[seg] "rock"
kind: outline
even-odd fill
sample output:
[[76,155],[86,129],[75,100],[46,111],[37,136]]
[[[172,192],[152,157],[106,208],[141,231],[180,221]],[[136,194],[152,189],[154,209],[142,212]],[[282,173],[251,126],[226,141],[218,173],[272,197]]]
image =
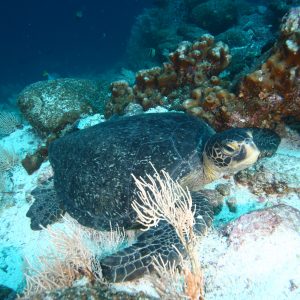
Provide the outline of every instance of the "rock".
[[270,170],[266,168],[262,165],[256,165],[255,167],[245,170],[241,171],[234,175],[235,181],[240,184],[248,186],[252,193],[260,196],[265,194],[269,195],[274,194],[284,194],[289,192],[288,184],[277,175],[279,174],[274,174],[274,171]]
[[127,116],[131,116],[141,114],[144,112],[143,109],[143,108],[140,104],[136,103],[129,103],[124,110],[125,115]]
[[230,195],[230,185],[228,184],[218,184],[216,187],[216,189],[221,195],[226,196]]
[[41,146],[41,147],[37,149],[35,153],[31,154],[27,154],[25,158],[21,161],[22,165],[28,174],[29,175],[33,174],[35,171],[39,169],[41,165],[47,158],[48,153],[47,148],[46,146]]
[[74,123],[77,120],[84,114],[93,114],[96,110],[93,105],[97,102],[99,95],[98,85],[95,82],[88,80],[65,78],[37,82],[26,87],[18,96],[18,105],[23,115],[28,121],[42,136],[46,136],[52,133],[62,132],[66,125]]
[[[224,228],[223,232],[228,238],[229,243],[236,246],[237,249],[246,242],[252,242],[258,240],[258,239],[269,238],[273,235],[287,232],[291,232],[299,235],[300,233],[300,211],[290,206],[284,204],[280,204],[269,208],[255,211],[244,215],[232,222]],[[300,242],[300,235],[299,239]]]
[[193,8],[192,13],[192,18],[195,23],[200,27],[207,30],[213,34],[217,34],[224,31],[229,28],[235,25],[237,21],[239,8],[237,3],[235,1],[225,0],[211,0],[200,4]]
[[241,217],[227,225],[223,231],[226,237],[215,236],[215,239],[211,240],[211,244],[206,251],[202,248],[203,257],[208,256],[204,263],[205,267],[204,270],[206,286],[206,299],[300,299],[300,211],[286,205],[281,204],[273,207],[252,212]]
[[223,205],[223,197],[218,191],[210,189],[204,189],[206,190],[201,190],[201,194],[202,193],[211,200],[211,202],[214,212],[215,215],[219,214],[221,212]]
[[230,212],[235,213],[237,210],[237,202],[236,198],[232,197],[228,199],[227,198],[226,203],[228,207]]

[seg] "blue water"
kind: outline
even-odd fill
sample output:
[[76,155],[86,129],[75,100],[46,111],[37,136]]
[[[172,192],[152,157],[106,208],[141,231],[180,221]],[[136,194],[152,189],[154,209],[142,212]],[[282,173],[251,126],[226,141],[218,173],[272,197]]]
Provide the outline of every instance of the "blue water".
[[[172,51],[180,41],[192,39],[198,35],[183,34],[181,28],[186,25],[192,25],[200,33],[202,29],[193,18],[191,8],[206,1],[185,0],[112,0],[108,1],[92,0],[58,0],[48,1],[30,0],[26,1],[16,0],[0,2],[0,64],[1,68],[0,79],[0,101],[5,101],[11,91],[11,86],[23,87],[27,84],[47,78],[46,74],[62,77],[84,77],[93,76],[110,69],[117,64],[137,70],[141,68],[159,64],[166,60],[165,50]],[[239,0],[235,1],[216,2],[216,9],[221,8],[219,3],[232,2],[237,9],[236,20],[228,27],[235,28],[242,17],[249,12],[243,10],[244,3],[256,10],[255,14],[262,15],[262,24],[256,25],[266,28],[271,27],[270,32],[265,32],[265,36],[254,30],[255,34],[253,41],[258,47],[254,55],[258,55],[263,46],[268,49],[268,38],[271,46],[277,30],[280,17],[290,7],[300,2],[296,0],[286,1]],[[151,60],[147,55],[151,49],[155,49],[156,57]],[[152,8],[156,9],[153,15],[143,10]],[[253,59],[246,56],[244,61],[250,65]],[[216,28],[210,27],[203,30],[214,33]],[[282,11],[277,11],[274,7],[283,7]],[[216,18],[208,15],[208,19]],[[256,8],[260,6],[260,13]],[[233,41],[232,47],[237,41]]]
[[0,85],[19,82],[26,84],[42,79],[43,71],[57,73],[62,76],[68,76],[91,73],[98,73],[108,68],[123,56],[130,31],[136,17],[144,8],[151,5],[152,0],[128,0],[124,1],[120,0],[103,1],[99,0],[52,0],[48,1],[32,0],[25,1],[13,0],[0,2],[0,34],[1,38],[0,55],[1,72],[0,77]]

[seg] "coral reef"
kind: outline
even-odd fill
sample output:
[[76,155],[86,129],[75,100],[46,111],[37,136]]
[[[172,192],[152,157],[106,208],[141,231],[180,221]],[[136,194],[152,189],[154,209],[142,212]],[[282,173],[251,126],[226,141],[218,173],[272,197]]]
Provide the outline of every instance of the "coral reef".
[[[171,110],[182,110],[204,119],[216,129],[224,129],[230,127],[244,127],[249,126],[273,128],[286,121],[292,124],[299,124],[300,116],[300,7],[294,7],[283,19],[279,39],[272,49],[272,53],[259,68],[244,77],[235,95],[230,90],[231,86],[224,80],[222,71],[228,66],[231,59],[228,46],[220,41],[216,42],[212,35],[205,34],[193,43],[187,42],[180,43],[177,49],[169,54],[169,62],[164,63],[162,67],[155,67],[145,70],[141,70],[136,73],[135,85],[131,86],[125,82],[116,82],[111,85],[112,96],[105,109],[105,116],[109,117],[114,114],[123,114],[126,107],[129,103],[138,103],[146,110],[152,107],[163,106]],[[246,30],[253,23],[248,23],[239,30],[235,31],[231,29],[221,35],[228,41],[231,37],[234,41],[230,44],[235,44],[239,40],[243,48],[251,49],[243,52],[248,57],[249,66],[264,46],[262,42],[256,49],[251,46],[251,40],[256,32],[249,33],[250,29]],[[263,39],[270,31],[262,30],[258,34]],[[235,58],[242,52],[240,48],[236,53]],[[241,67],[241,59],[238,64],[236,65]],[[243,31],[245,35],[239,35]],[[249,20],[254,18],[249,16]],[[262,20],[258,19],[262,25]]]
[[273,50],[273,53],[259,69],[246,76],[242,82],[239,90],[240,106],[237,110],[236,125],[241,125],[241,119],[244,125],[248,126],[271,127],[288,117],[292,117],[299,122],[300,118],[300,38],[300,7],[290,9],[292,10],[284,17],[279,39]]
[[267,1],[266,4],[268,8],[270,11],[270,19],[274,22],[278,21],[284,14],[288,12],[291,7],[295,6],[300,5],[300,1],[298,0],[270,0],[272,1]]
[[220,42],[215,43],[213,35],[205,34],[193,43],[187,42],[182,42],[177,49],[169,55],[170,62],[163,64],[163,67],[157,67],[137,72],[134,86],[130,87],[126,81],[115,82],[111,84],[111,89],[112,95],[110,101],[106,104],[105,116],[109,117],[115,114],[122,114],[129,103],[139,103],[145,110],[160,105],[168,107],[168,109],[183,110],[195,115],[202,117],[211,123],[221,123],[222,113],[226,108],[227,103],[236,97],[224,87],[225,85],[217,75],[227,67],[231,58],[227,44]]
[[232,62],[226,70],[228,79],[233,80],[232,85],[235,86],[238,81],[250,71],[248,70],[254,66],[252,65],[259,63],[262,55],[272,47],[275,42],[274,33],[272,33],[272,27],[268,26],[267,27],[265,14],[258,14],[256,12],[248,15],[240,16],[237,26],[232,27],[216,36],[216,41],[222,41],[228,44],[232,58]]
[[[174,1],[168,0],[158,1],[154,1],[154,7],[150,9],[146,9],[137,19],[135,24],[132,29],[130,38],[127,47],[126,62],[129,68],[136,70],[152,67],[165,61],[169,53],[174,51],[179,43],[186,40],[191,41],[206,33],[217,34],[222,34],[229,30],[236,31],[237,35],[232,39],[232,35],[230,31],[228,34],[229,38],[228,42],[223,36],[216,39],[228,43],[235,40],[240,43],[239,35],[244,36],[244,45],[232,44],[228,45],[233,48],[232,54],[234,63],[227,74],[231,79],[238,74],[244,69],[245,63],[249,68],[265,50],[270,48],[275,39],[275,35],[280,19],[282,15],[274,11],[274,7],[270,4],[263,5],[260,3],[251,3],[247,1],[213,0],[204,1],[186,0],[178,0]],[[294,3],[285,3],[282,11],[286,12],[288,8],[297,1],[293,1]],[[286,1],[276,1],[279,2],[288,2]]]
[[281,180],[277,174],[273,174],[270,170],[266,170],[262,165],[258,168],[249,169],[246,171],[244,170],[235,175],[235,180],[240,184],[248,186],[251,191],[255,194],[261,197],[266,194],[268,195],[273,194],[285,194],[291,191],[286,182]]
[[133,91],[132,87],[129,86],[129,83],[124,80],[120,80],[120,81],[113,82],[110,87],[112,96],[111,97],[111,101],[108,102],[105,109],[106,115],[110,115],[109,111],[117,114],[121,114],[129,103],[133,102],[134,98]]
[[177,31],[179,27],[183,24],[183,20],[186,13],[185,4],[183,0],[177,0],[173,1],[168,0],[164,1],[155,1],[155,6],[150,9],[146,9],[137,19],[131,31],[131,35],[127,47],[127,58],[129,67],[134,69],[149,68],[160,62],[160,63],[165,59],[169,52],[175,50],[179,42],[183,40],[182,36]]
[[45,81],[41,81],[28,86],[18,95],[18,105],[24,116],[28,121],[42,136],[46,136],[52,133],[60,133],[68,124],[72,124],[84,114],[93,114],[96,110],[95,103],[98,103],[99,93],[99,89],[95,81],[66,78],[64,79],[60,79]]

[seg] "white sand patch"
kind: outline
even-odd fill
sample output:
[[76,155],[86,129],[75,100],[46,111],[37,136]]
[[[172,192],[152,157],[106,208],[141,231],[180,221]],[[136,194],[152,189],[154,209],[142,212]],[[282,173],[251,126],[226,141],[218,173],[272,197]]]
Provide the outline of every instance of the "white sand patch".
[[78,123],[77,128],[81,130],[95,125],[105,121],[104,115],[98,114],[94,114],[96,115],[89,116],[85,118],[80,119]]
[[247,241],[237,250],[232,246],[227,246],[225,238],[222,238],[216,234],[211,234],[203,239],[200,251],[204,268],[206,284],[206,292],[205,299],[247,300],[276,299],[287,300],[300,299],[300,292],[299,288],[300,284],[300,237],[296,232],[290,231],[278,231],[270,237]]
[[23,129],[17,130],[9,135],[4,137],[0,140],[0,146],[4,147],[5,149],[13,151],[17,154],[20,159],[23,159],[26,155],[28,153],[33,153],[35,149],[37,149],[38,145],[42,142],[40,138],[35,134],[31,126],[27,125],[22,128]]
[[30,205],[26,200],[26,196],[37,184],[37,178],[46,166],[46,164],[38,171],[30,177],[20,163],[21,159],[25,157],[27,153],[32,153],[42,141],[34,134],[31,126],[25,126],[24,128],[16,131],[0,140],[0,145],[10,151],[14,151],[20,161],[11,171],[7,172],[10,193],[3,198],[0,207],[0,283],[17,290],[21,286],[23,278],[23,261],[24,253],[34,253],[33,241],[38,238],[38,233],[34,232],[30,229],[30,224],[29,219],[25,216]]
[[126,292],[130,294],[136,294],[140,292],[144,292],[145,294],[155,298],[159,298],[159,296],[152,284],[147,278],[142,278],[131,282],[123,283],[119,283],[113,284],[113,287],[118,291],[122,291]]

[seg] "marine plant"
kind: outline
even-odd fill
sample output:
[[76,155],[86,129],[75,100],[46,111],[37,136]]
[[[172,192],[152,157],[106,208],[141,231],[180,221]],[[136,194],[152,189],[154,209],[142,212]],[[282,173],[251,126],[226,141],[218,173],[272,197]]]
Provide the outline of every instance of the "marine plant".
[[0,173],[6,172],[7,171],[14,167],[18,162],[19,160],[14,150],[12,149],[9,150],[5,148],[0,146]]
[[[184,281],[184,292],[191,300],[204,299],[204,287],[203,274],[197,252],[197,237],[193,229],[195,223],[194,210],[191,196],[189,190],[184,188],[177,182],[173,180],[168,173],[163,170],[159,174],[155,168],[153,177],[148,174],[146,179],[133,177],[138,190],[137,194],[140,201],[135,200],[132,204],[133,209],[136,210],[138,222],[142,224],[147,229],[156,225],[161,221],[166,221],[173,226],[178,236],[186,251],[190,265],[185,264],[182,256],[180,254],[181,260],[181,264]],[[156,257],[155,264],[157,266],[164,262],[160,259]]]
[[21,124],[21,119],[19,115],[11,112],[5,111],[0,111],[0,135],[8,135],[15,131],[16,129],[21,127],[22,123]]
[[[125,233],[121,230],[111,231],[107,233],[101,232],[81,226],[77,221],[68,216],[63,218],[65,227],[61,229],[50,226],[44,229],[48,237],[49,244],[46,253],[37,257],[34,263],[30,260],[26,258],[27,265],[25,269],[26,287],[24,291],[25,297],[30,297],[34,294],[38,293],[72,286],[76,281],[84,278],[89,282],[101,281],[101,273],[100,266],[96,266],[93,259],[95,252],[101,250],[101,254],[105,255],[105,251],[116,251],[125,240]],[[93,272],[96,268],[98,268],[100,272]]]

